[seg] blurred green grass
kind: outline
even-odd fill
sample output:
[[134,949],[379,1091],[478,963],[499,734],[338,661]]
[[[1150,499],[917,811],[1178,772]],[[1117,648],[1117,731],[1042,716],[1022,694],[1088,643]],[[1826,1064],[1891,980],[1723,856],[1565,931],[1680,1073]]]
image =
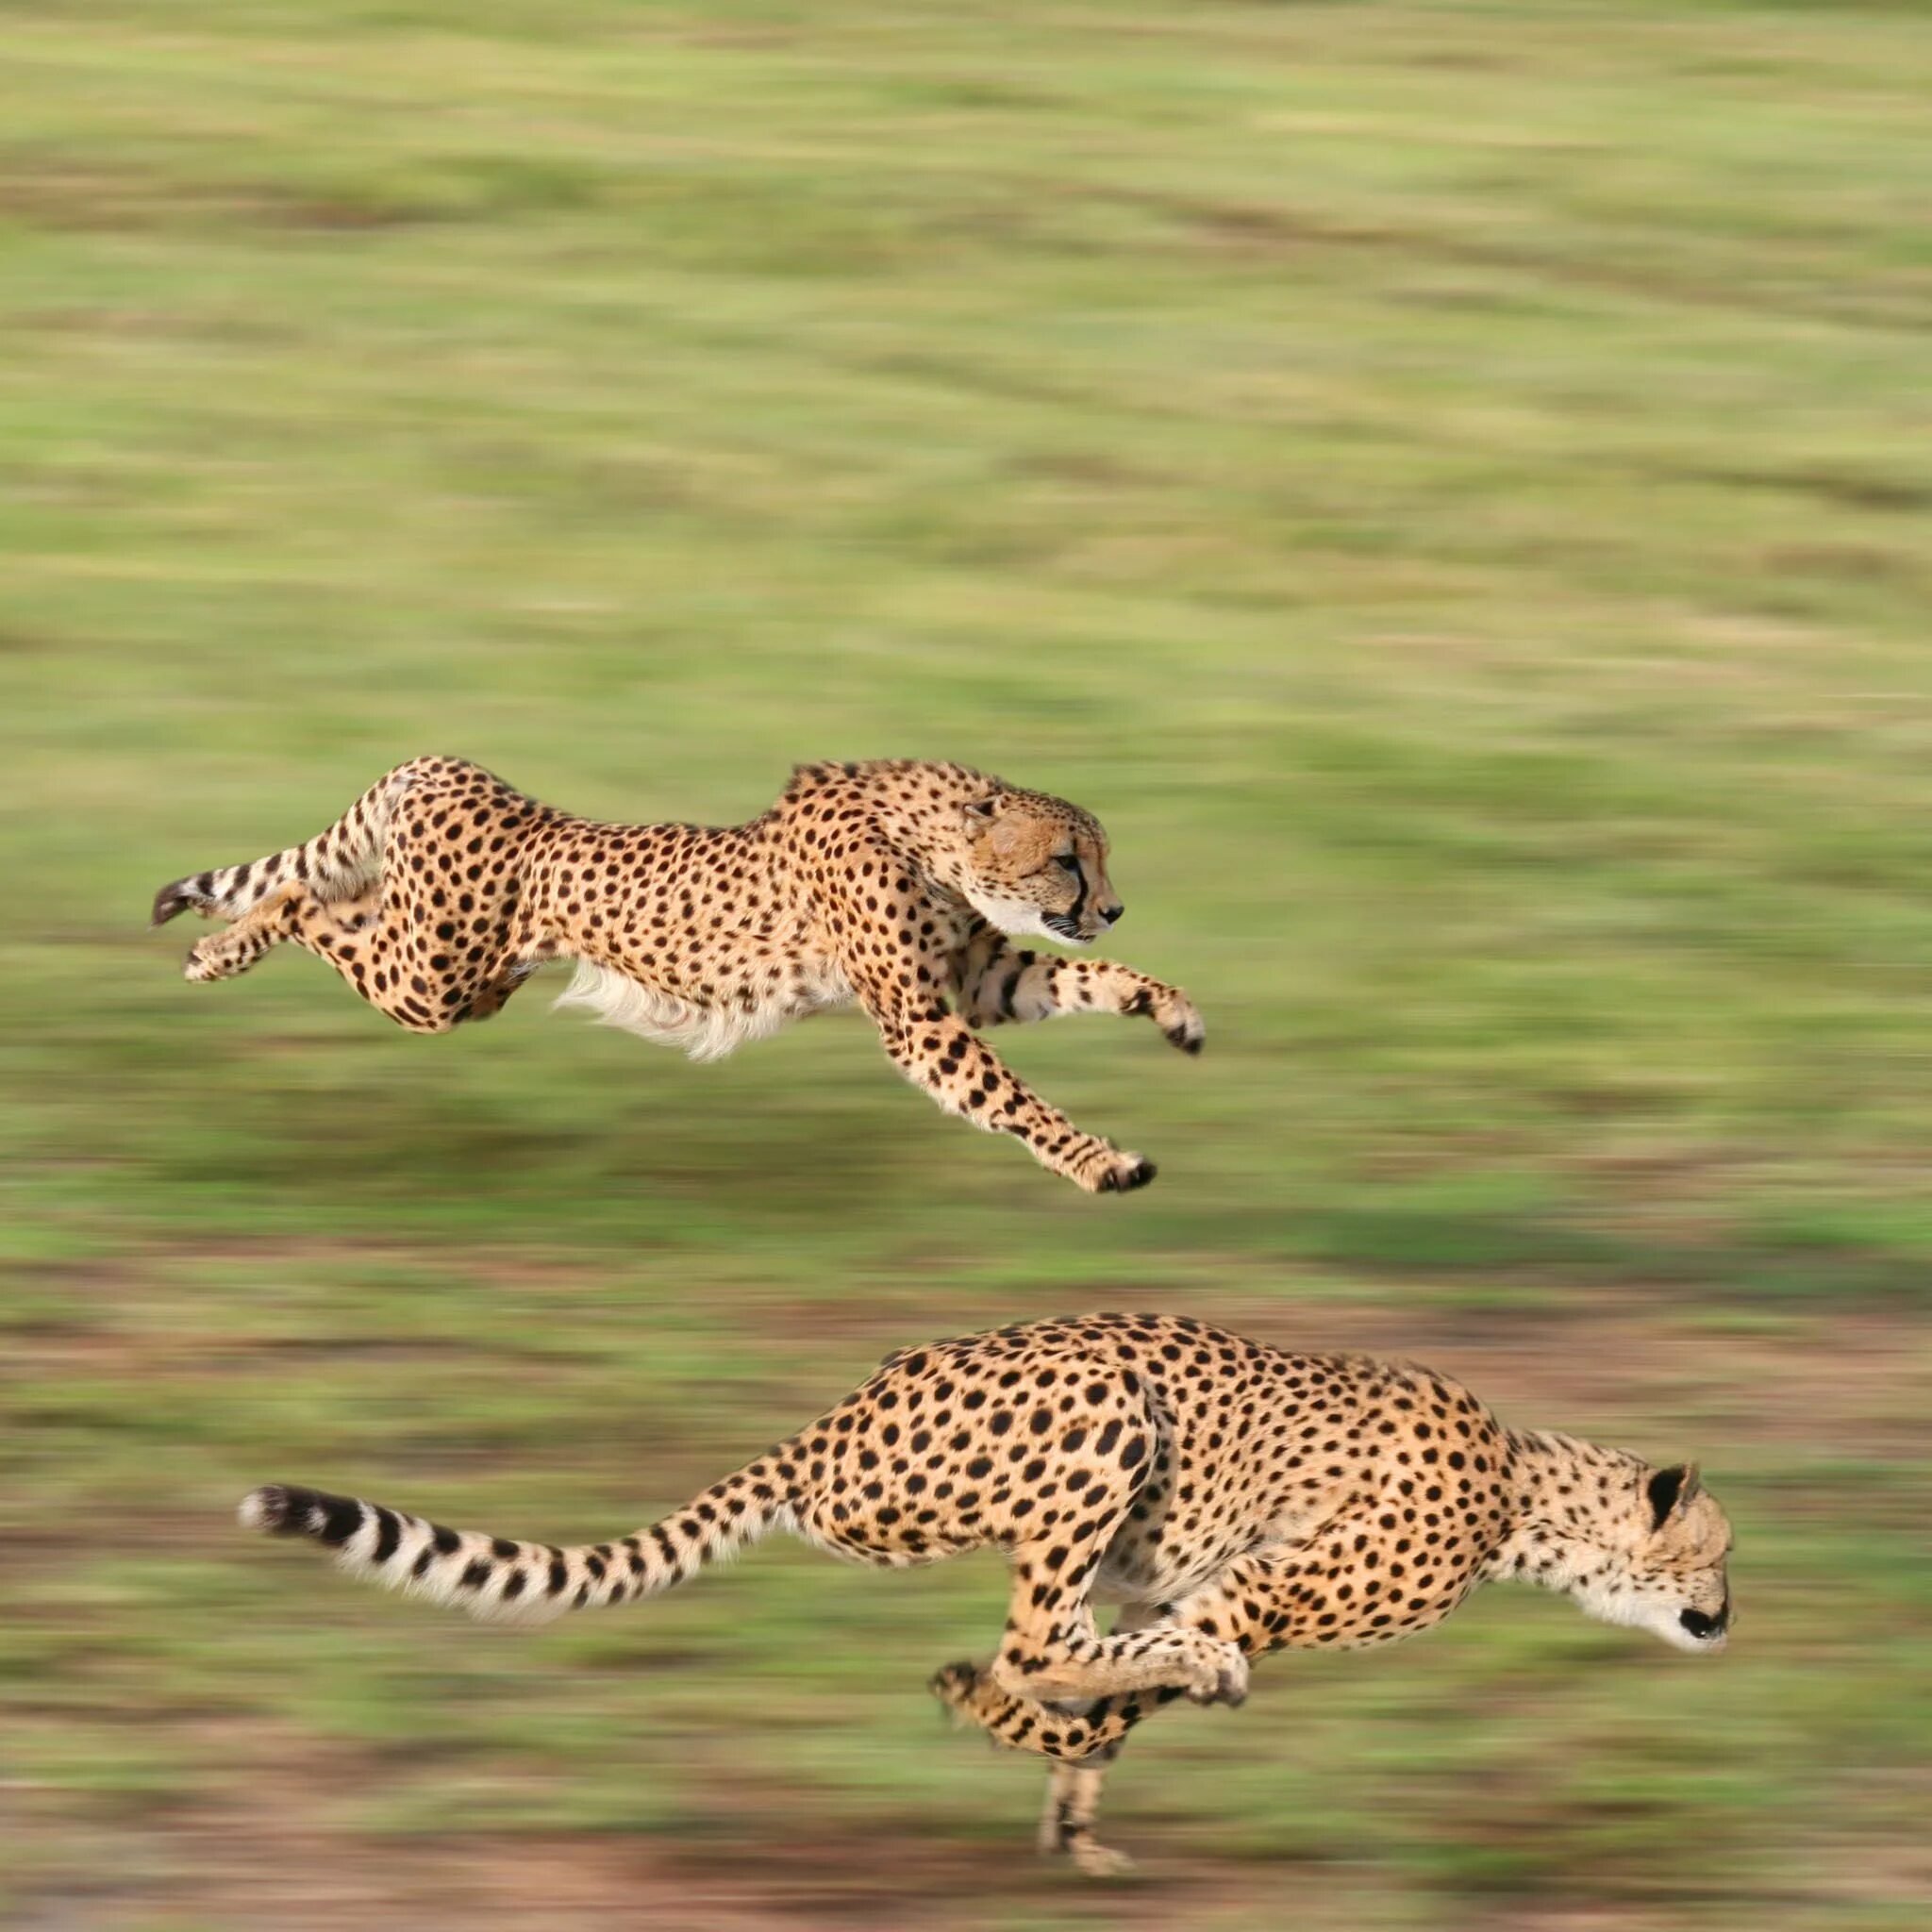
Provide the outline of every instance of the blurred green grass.
[[[1247,1714],[1165,1720],[1124,1761],[1114,1837],[1190,1879],[1199,1923],[1335,1924],[1892,1927],[1924,1906],[1924,1382],[1932,657],[1926,654],[1932,25],[1911,5],[619,6],[221,5],[8,7],[0,87],[2,858],[14,893],[0,1108],[0,1514],[11,1906],[136,1925],[270,1923],[245,1887],[291,1869],[290,1837],[411,1879],[437,1854],[740,1861],[809,1892],[802,1845],[886,1872],[838,1918],[1040,1925],[1176,1906],[1096,1905],[1017,1863],[1037,1774],[938,1733],[917,1688],[932,1663],[985,1645],[999,1585],[987,1565],[877,1579],[776,1548],[644,1614],[516,1641],[368,1598],[228,1532],[232,1497],[261,1477],[309,1477],[513,1532],[604,1535],[712,1477],[908,1339],[1072,1306],[1140,1301],[1440,1358],[1510,1414],[1703,1459],[1740,1522],[1739,1644],[1707,1673],[1500,1592],[1413,1651],[1276,1663]],[[1079,799],[1108,822],[1130,913],[1116,950],[1195,992],[1211,1028],[1198,1066],[1100,1022],[1001,1039],[1047,1093],[1163,1167],[1148,1194],[1091,1203],[924,1107],[853,1019],[822,1021],[708,1070],[517,1003],[492,1025],[425,1042],[391,1030],[299,957],[204,991],[139,924],[158,882],[306,837],[399,757],[458,749],[562,805],[615,817],[743,818],[807,756],[957,756]],[[303,1924],[366,1924],[339,1867]]]

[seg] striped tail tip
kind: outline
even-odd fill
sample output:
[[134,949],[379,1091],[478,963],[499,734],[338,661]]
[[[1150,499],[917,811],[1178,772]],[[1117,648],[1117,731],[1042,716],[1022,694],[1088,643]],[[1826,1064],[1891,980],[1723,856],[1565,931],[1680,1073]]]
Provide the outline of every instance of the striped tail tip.
[[287,1519],[290,1491],[281,1485],[266,1485],[251,1491],[240,1502],[237,1511],[238,1519],[242,1527],[267,1534],[279,1533]]
[[294,1486],[264,1485],[249,1492],[240,1503],[237,1515],[242,1526],[271,1535],[305,1535],[339,1547],[362,1524],[362,1506],[354,1500]]

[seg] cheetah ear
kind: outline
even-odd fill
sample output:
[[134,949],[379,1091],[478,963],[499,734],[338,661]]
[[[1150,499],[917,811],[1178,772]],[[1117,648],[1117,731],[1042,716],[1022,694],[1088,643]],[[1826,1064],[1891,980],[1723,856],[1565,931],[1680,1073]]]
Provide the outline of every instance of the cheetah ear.
[[970,824],[983,824],[997,818],[1007,803],[1007,793],[996,791],[981,798],[969,801],[962,806],[961,811]]
[[1696,1465],[1686,1463],[1654,1471],[1647,1479],[1645,1487],[1653,1516],[1652,1529],[1660,1529],[1673,1515],[1681,1510],[1699,1490],[1699,1472]]

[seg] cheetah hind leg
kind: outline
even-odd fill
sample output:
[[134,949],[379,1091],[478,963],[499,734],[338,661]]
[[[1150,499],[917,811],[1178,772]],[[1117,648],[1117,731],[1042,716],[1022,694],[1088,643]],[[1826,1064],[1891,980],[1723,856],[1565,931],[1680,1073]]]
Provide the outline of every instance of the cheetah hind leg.
[[222,928],[200,939],[189,949],[182,974],[188,981],[201,983],[235,977],[247,972],[275,946],[291,937],[289,916],[291,898],[299,887],[292,885],[281,888]]
[[[1097,1841],[1094,1835],[1106,1774],[1121,1746],[1117,1743],[1105,1755],[1081,1762],[1055,1761],[1049,1765],[1049,1783],[1036,1842],[1041,1856],[1066,1856],[1083,1876],[1105,1879],[1130,1876],[1136,1868],[1131,1857]],[[1158,1622],[1162,1613],[1157,1605],[1129,1603],[1121,1608],[1111,1627],[1114,1635],[1128,1634]]]
[[1109,1759],[1081,1763],[1055,1762],[1050,1768],[1048,1791],[1038,1836],[1039,1852],[1047,1857],[1066,1856],[1081,1876],[1109,1879],[1131,1875],[1136,1868],[1128,1856],[1098,1842],[1092,1835]]
[[[971,1663],[959,1662],[945,1667],[929,1681],[928,1690],[952,1711],[956,1724],[984,1727],[991,1741],[1022,1749],[1044,1747],[1049,1759],[1049,1784],[1036,1841],[1042,1857],[1066,1856],[1082,1875],[1096,1878],[1124,1877],[1134,1870],[1131,1858],[1098,1842],[1093,1834],[1106,1772],[1143,1710],[1138,1698],[1105,1699],[1085,1707],[1086,1722],[1070,1710],[1035,1704],[998,1690]],[[1156,1702],[1184,1694],[1175,1690],[1158,1693]]]

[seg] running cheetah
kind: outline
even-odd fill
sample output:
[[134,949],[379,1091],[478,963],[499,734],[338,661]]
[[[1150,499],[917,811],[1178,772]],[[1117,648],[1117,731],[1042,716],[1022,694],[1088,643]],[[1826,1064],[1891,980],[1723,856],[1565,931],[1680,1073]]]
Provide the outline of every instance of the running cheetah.
[[773,808],[742,827],[595,824],[527,798],[472,762],[425,756],[392,770],[320,837],[265,858],[174,881],[155,898],[156,925],[189,908],[229,924],[191,949],[184,974],[193,982],[235,977],[285,940],[322,957],[366,999],[408,1030],[433,1034],[493,1014],[541,963],[572,958],[576,974],[558,1002],[708,1060],[799,1017],[857,1000],[875,1023],[891,1058],[946,1111],[1023,1141],[1041,1164],[1091,1192],[1130,1191],[1154,1179],[1154,1163],[1081,1130],[1016,1077],[972,1029],[1086,1010],[1149,1016],[1183,1052],[1200,1052],[1203,1020],[1181,990],[1108,960],[1071,961],[1008,943],[1034,934],[1082,946],[1122,918],[1102,826],[1082,808],[958,765],[898,760],[799,765]]
[[[958,1716],[1004,1744],[1053,1761],[1041,1844],[1097,1876],[1125,1868],[1092,1834],[1104,1774],[1130,1728],[1171,1699],[1240,1704],[1253,1657],[1282,1647],[1351,1649],[1399,1641],[1440,1623],[1483,1581],[1520,1578],[1566,1593],[1599,1621],[1641,1626],[1685,1651],[1722,1650],[1730,1622],[1727,1521],[1690,1465],[1664,1467],[1561,1435],[1506,1429],[1458,1384],[1424,1367],[1357,1357],[1287,1354],[1185,1317],[1101,1313],[1026,1324],[900,1351],[832,1410],[657,1523],[615,1541],[566,1548],[453,1531],[389,1507],[293,1487],[258,1488],[240,1506],[243,1524],[331,1546],[345,1569],[488,1618],[542,1620],[571,1608],[631,1602],[664,1591],[775,1527],[859,1563],[896,1569],[990,1545],[1006,1552],[1011,1570],[1010,1613],[992,1661],[947,1665],[930,1687]],[[1097,1634],[1095,1603],[1122,1606],[1110,1636]]]

